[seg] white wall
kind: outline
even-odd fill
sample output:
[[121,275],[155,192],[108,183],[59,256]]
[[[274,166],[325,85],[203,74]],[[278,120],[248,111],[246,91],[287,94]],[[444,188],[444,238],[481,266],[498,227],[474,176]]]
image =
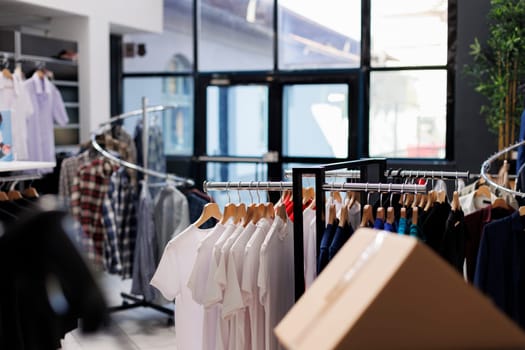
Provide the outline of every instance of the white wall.
[[137,31],[161,32],[163,27],[163,0],[9,0],[24,13],[37,16],[51,13],[51,19],[48,36],[78,42],[79,70],[80,133],[81,142],[88,140],[91,131],[95,130],[101,122],[106,121],[110,118],[110,32],[122,33]]

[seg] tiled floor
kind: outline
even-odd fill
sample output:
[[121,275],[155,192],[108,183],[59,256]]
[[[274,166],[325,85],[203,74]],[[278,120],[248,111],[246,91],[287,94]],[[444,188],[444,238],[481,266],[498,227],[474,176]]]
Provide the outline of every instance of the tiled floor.
[[[63,344],[63,350],[99,350],[142,349],[155,350],[176,349],[175,342],[175,330],[172,324],[168,325],[168,316],[155,310],[148,308],[136,308],[123,311],[115,312],[111,314],[112,323],[113,325],[110,330],[89,336],[82,335],[80,331],[76,330],[66,335]],[[120,305],[122,300],[119,293],[129,291],[130,281],[121,281],[117,276],[104,276],[101,283],[105,291],[109,305]]]

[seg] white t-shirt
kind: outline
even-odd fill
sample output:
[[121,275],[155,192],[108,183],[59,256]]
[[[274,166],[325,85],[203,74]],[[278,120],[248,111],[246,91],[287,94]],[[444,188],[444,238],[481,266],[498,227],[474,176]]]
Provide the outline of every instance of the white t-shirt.
[[205,307],[216,309],[209,315],[215,319],[207,319],[206,324],[207,322],[208,327],[215,327],[216,331],[215,349],[220,350],[226,350],[229,337],[229,328],[226,324],[219,322],[221,318],[222,303],[223,292],[219,284],[215,280],[215,276],[219,267],[222,246],[226,243],[227,239],[239,228],[231,222],[233,220],[229,220],[224,231],[213,246],[211,256],[209,273],[206,285]]
[[200,229],[191,225],[173,239],[169,241],[165,248],[159,264],[150,284],[158,289],[167,300],[175,300],[176,304],[175,320],[176,338],[176,343],[177,349],[202,349],[202,330],[204,310],[202,306],[196,303],[192,298],[191,290],[187,286],[187,282],[197,254],[197,249],[200,242],[212,229]]
[[317,245],[316,236],[316,211],[310,208],[306,208],[303,212],[303,230],[304,264],[304,268],[305,288],[307,289],[313,282],[317,274],[317,268],[316,243]]
[[0,110],[11,110],[12,141],[14,160],[28,160],[28,138],[27,133],[28,127],[32,127],[28,123],[29,118],[33,113],[33,105],[26,87],[19,76],[13,74],[13,80],[10,80],[0,75]]
[[288,219],[284,222],[280,217],[276,217],[271,229],[261,247],[259,269],[257,283],[259,290],[259,299],[265,310],[265,350],[272,350],[283,349],[279,344],[273,330],[293,305],[295,301],[294,258],[293,223]]
[[[214,227],[199,244],[197,251],[197,255],[188,283],[188,287],[192,292],[193,300],[204,306],[206,294],[206,285],[209,273],[213,247],[217,240],[226,229],[225,225],[217,223]],[[218,312],[217,307],[210,307],[204,309],[203,334],[203,350],[215,350]]]
[[360,227],[361,217],[361,204],[357,201],[356,201],[349,210],[348,217],[349,222],[351,226],[354,230],[355,231]]
[[244,252],[241,288],[244,302],[247,307],[249,318],[250,328],[251,350],[265,349],[265,342],[264,325],[265,319],[263,306],[259,303],[259,289],[257,285],[257,276],[259,268],[260,249],[263,242],[272,225],[272,221],[262,217],[257,223],[255,231],[247,243]]
[[229,251],[227,269],[227,280],[223,303],[222,317],[225,319],[231,319],[230,344],[230,349],[239,350],[249,349],[251,347],[249,322],[247,309],[242,296],[241,288],[244,254],[247,243],[256,229],[256,225],[250,222],[244,229],[234,242]]

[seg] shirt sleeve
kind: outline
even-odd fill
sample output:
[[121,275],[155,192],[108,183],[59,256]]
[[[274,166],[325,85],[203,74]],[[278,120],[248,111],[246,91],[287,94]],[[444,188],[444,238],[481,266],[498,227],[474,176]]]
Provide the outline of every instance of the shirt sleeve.
[[59,125],[63,126],[67,124],[69,120],[68,114],[67,114],[62,97],[60,93],[57,88],[53,86],[53,95],[54,95],[53,99],[52,110],[53,118],[56,122]]
[[257,275],[257,285],[259,289],[259,302],[263,305],[265,305],[267,297],[267,280],[268,282],[267,266],[268,262],[267,249],[265,249],[265,244],[261,247],[260,256],[259,269]]
[[176,253],[175,246],[172,244],[166,247],[162,256],[159,264],[150,284],[159,290],[166,299],[173,300],[181,293],[181,288],[179,268],[178,264],[176,262]]

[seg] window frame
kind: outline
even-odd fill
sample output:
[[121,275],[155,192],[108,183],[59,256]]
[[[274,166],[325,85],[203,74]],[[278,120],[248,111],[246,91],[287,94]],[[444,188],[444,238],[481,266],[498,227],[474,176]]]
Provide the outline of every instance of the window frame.
[[[349,84],[348,110],[349,121],[348,160],[369,157],[369,135],[370,117],[369,110],[370,72],[375,71],[388,71],[446,69],[447,73],[446,130],[446,152],[445,159],[393,158],[391,164],[444,164],[453,162],[454,148],[454,115],[455,63],[457,32],[457,0],[448,0],[448,14],[447,63],[443,66],[371,67],[371,0],[361,0],[361,63],[359,68],[331,69],[280,70],[278,66],[279,54],[279,24],[277,0],[274,0],[273,17],[273,69],[269,71],[255,71],[203,72],[199,71],[200,1],[193,0],[193,70],[189,72],[124,73],[120,63],[120,92],[125,78],[132,77],[192,77],[194,81],[194,148],[193,157],[168,156],[168,170],[174,169],[179,175],[194,177],[199,184],[206,179],[206,163],[197,161],[198,156],[206,155],[206,87],[221,81],[231,85],[242,84],[269,84],[268,126],[272,128],[268,135],[268,149],[279,153],[278,163],[268,163],[268,180],[278,180],[283,178],[283,163],[296,163],[315,164],[341,161],[341,158],[291,157],[283,156],[283,86],[289,84]],[[124,97],[120,95],[120,109]]]

